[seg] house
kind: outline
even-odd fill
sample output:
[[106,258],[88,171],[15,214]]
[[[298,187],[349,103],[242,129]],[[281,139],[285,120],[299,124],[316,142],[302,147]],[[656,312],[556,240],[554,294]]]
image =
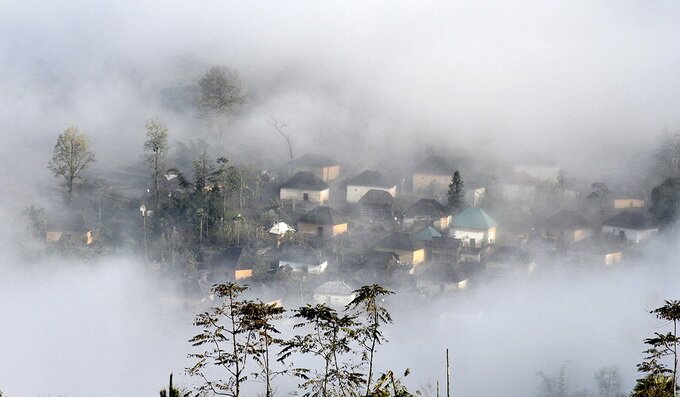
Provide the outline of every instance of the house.
[[465,245],[478,247],[484,244],[491,244],[495,243],[497,222],[484,211],[480,208],[467,208],[453,218],[453,236],[458,239],[463,240]]
[[428,260],[436,262],[456,263],[460,260],[460,256],[462,244],[462,241],[458,239],[446,236],[442,236],[438,237],[434,236],[430,241],[425,241],[426,253]]
[[528,205],[534,202],[537,196],[537,189],[538,181],[534,178],[528,176],[524,174],[514,174],[507,178],[504,178],[501,184],[501,192],[503,200],[516,203],[520,203]]
[[551,238],[558,244],[568,244],[582,240],[592,235],[595,231],[590,220],[583,215],[575,211],[567,209],[562,209],[545,220],[541,227],[541,235],[545,238]]
[[279,246],[286,236],[291,235],[289,234],[295,233],[295,229],[294,229],[284,222],[283,221],[279,221],[274,223],[272,227],[268,231],[269,235],[272,237],[277,246]]
[[62,243],[68,241],[73,242],[77,241],[85,245],[91,245],[94,241],[95,233],[91,230],[74,230],[56,227],[52,228],[48,228],[45,237],[47,243]]
[[357,203],[369,190],[382,190],[389,193],[392,197],[396,197],[396,184],[388,182],[382,175],[380,172],[367,170],[349,180],[347,186],[347,191],[346,200],[350,203]]
[[297,226],[298,232],[303,233],[312,234],[321,237],[333,237],[347,232],[348,226],[347,220],[342,217],[334,210],[326,206],[318,206],[300,217]]
[[451,181],[454,169],[444,157],[440,156],[429,156],[419,162],[415,169],[413,176],[413,191],[425,191],[431,189],[435,192],[446,192]]
[[[228,247],[213,255],[205,261],[198,264],[198,269],[203,275],[203,280],[210,284],[222,283],[226,281],[232,280],[237,277],[236,271],[237,267],[247,261],[245,257],[243,248],[239,247]],[[243,278],[248,277],[247,272],[239,272],[238,277]]]
[[329,281],[314,289],[313,298],[315,304],[325,304],[334,307],[344,307],[356,298],[355,289],[347,284],[343,281]]
[[513,168],[514,174],[524,175],[542,182],[555,185],[558,184],[562,177],[560,168],[557,163],[550,161],[531,161],[515,165]]
[[481,251],[482,251],[481,247],[476,247],[469,246],[463,247],[460,251],[460,261],[464,263],[480,263],[481,259]]
[[418,290],[430,295],[443,294],[455,291],[466,289],[468,285],[468,278],[464,275],[460,269],[456,269],[452,264],[440,262],[427,262],[420,266],[415,273],[416,279],[416,286]]
[[297,247],[290,247],[285,249],[279,259],[278,264],[279,268],[289,267],[292,271],[318,275],[324,273],[328,265],[327,259],[318,255],[317,253],[311,250]]
[[293,160],[291,164],[293,172],[310,172],[323,181],[326,182],[336,179],[340,174],[340,164],[329,157],[317,154],[312,154],[310,153]]
[[242,254],[235,266],[234,271],[234,277],[235,281],[247,279],[253,276],[253,273],[255,269],[255,258],[251,255],[246,255]]
[[283,200],[302,201],[323,204],[329,200],[330,190],[329,185],[311,172],[299,171],[280,186],[279,198]]
[[393,195],[383,190],[371,189],[359,200],[359,214],[362,218],[374,221],[392,221],[395,215],[395,200]]
[[415,224],[431,225],[436,229],[440,231],[447,229],[452,219],[452,217],[440,202],[433,199],[425,198],[419,200],[408,208],[403,215],[403,227],[409,227]]
[[567,249],[567,254],[570,260],[576,264],[583,265],[610,266],[621,262],[623,255],[621,242],[611,238],[598,236],[592,236],[588,238],[581,240],[571,245]]
[[397,232],[389,235],[374,244],[373,248],[375,251],[392,252],[398,255],[401,263],[408,263],[416,265],[425,261],[425,246],[423,242],[413,237],[407,233]]
[[433,240],[433,238],[440,238],[442,237],[441,233],[431,226],[427,226],[412,234],[413,237],[419,240],[424,242],[428,242]]
[[512,272],[517,273],[531,273],[535,270],[537,266],[531,253],[519,247],[513,246],[499,246],[486,257],[486,271],[489,273]]
[[602,232],[605,234],[619,237],[628,241],[638,243],[651,237],[659,231],[658,225],[649,217],[638,212],[628,211],[623,211],[613,217],[606,220],[602,226]]

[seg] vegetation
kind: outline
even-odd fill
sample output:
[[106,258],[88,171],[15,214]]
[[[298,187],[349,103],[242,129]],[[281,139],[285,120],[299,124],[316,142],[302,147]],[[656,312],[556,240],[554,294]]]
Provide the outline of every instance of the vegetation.
[[60,177],[64,178],[67,189],[67,202],[71,203],[74,183],[81,178],[82,172],[91,164],[95,161],[95,156],[89,149],[88,143],[84,135],[80,133],[77,127],[73,126],[68,128],[59,136],[55,145],[52,157],[48,164],[48,168],[54,173],[55,177]]
[[160,209],[160,181],[164,171],[164,166],[163,162],[165,158],[168,148],[168,137],[167,128],[161,123],[151,118],[146,125],[147,132],[146,137],[147,139],[144,143],[144,150],[147,152],[146,159],[151,169],[155,195],[155,209]]
[[458,212],[465,208],[465,196],[464,183],[461,176],[459,171],[457,169],[453,174],[447,195],[449,209]]

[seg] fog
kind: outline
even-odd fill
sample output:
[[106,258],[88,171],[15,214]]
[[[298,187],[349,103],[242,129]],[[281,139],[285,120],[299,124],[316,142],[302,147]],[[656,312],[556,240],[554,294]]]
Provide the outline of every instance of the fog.
[[[266,122],[271,116],[288,124],[296,155],[333,148],[340,160],[411,162],[428,150],[501,162],[512,161],[528,153],[541,153],[559,161],[567,175],[592,180],[644,172],[660,133],[680,129],[680,26],[680,4],[673,1],[568,1],[539,4],[527,1],[385,2],[184,2],[122,1],[100,4],[84,1],[8,1],[0,4],[0,163],[5,194],[0,212],[0,390],[11,396],[153,395],[165,384],[169,371],[181,374],[187,365],[192,314],[174,300],[174,290],[144,270],[137,256],[110,257],[93,264],[32,257],[18,235],[20,210],[32,203],[57,182],[46,168],[57,135],[73,124],[86,133],[97,156],[95,172],[141,160],[145,121],[155,116],[168,125],[172,142],[214,138],[190,104],[172,94],[192,85],[214,64],[238,70],[248,91],[247,103],[227,127],[225,151],[231,159],[257,159],[271,165],[288,159],[283,139]],[[592,273],[558,270],[530,279],[503,279],[474,288],[453,303],[435,302],[431,317],[395,312],[383,363],[399,363],[414,370],[406,382],[413,387],[444,380],[444,348],[451,348],[454,395],[491,396],[503,389],[508,397],[534,394],[538,383],[537,370],[552,374],[565,362],[574,387],[594,389],[592,373],[601,366],[619,365],[626,390],[631,389],[645,338],[659,327],[648,311],[678,296],[677,241],[671,241],[627,267]],[[189,385],[193,381],[180,374],[179,383]]]

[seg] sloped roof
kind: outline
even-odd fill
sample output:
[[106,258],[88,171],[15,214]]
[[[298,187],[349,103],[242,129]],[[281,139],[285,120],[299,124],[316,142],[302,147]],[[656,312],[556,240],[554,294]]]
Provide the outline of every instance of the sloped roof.
[[454,227],[467,228],[485,230],[497,226],[497,222],[484,211],[480,208],[467,208],[454,217],[453,224]]
[[269,229],[268,233],[278,235],[283,235],[289,232],[295,232],[295,229],[294,229],[284,222],[282,221],[278,221],[280,222],[277,222]]
[[605,255],[622,252],[622,242],[611,239],[605,238],[595,235],[576,242],[568,246],[568,250],[572,251],[589,253],[592,254]]
[[312,167],[325,167],[338,165],[339,163],[331,158],[327,156],[316,154],[309,153],[304,155],[293,160],[291,164],[295,166]]
[[363,205],[394,205],[395,201],[394,197],[390,193],[383,190],[371,189],[359,200],[359,203]]
[[569,229],[592,228],[593,226],[591,221],[583,215],[575,211],[567,209],[563,209],[556,213],[544,221],[544,226],[551,228],[564,229]]
[[424,248],[423,242],[419,240],[414,238],[407,233],[392,233],[375,244],[375,247],[385,249],[391,249],[405,251],[409,251],[413,252]]
[[430,241],[435,237],[442,237],[441,232],[440,234],[437,230],[430,226],[428,226],[413,234],[413,237],[421,241]]
[[281,185],[281,188],[296,189],[305,190],[322,191],[328,189],[329,185],[323,181],[311,172],[300,171],[298,172]]
[[335,225],[339,224],[346,223],[346,220],[342,217],[334,210],[327,206],[319,206],[301,216],[298,222],[320,225]]
[[419,200],[408,208],[403,214],[407,217],[411,217],[422,216],[434,218],[442,218],[447,216],[446,211],[443,205],[436,200],[428,198],[424,198]]
[[314,294],[333,295],[351,295],[355,289],[347,284],[343,281],[328,281],[315,289]]
[[367,186],[371,186],[389,188],[396,185],[388,182],[383,176],[380,172],[376,171],[367,170],[352,178],[348,181],[348,185]]
[[651,229],[658,227],[653,220],[641,213],[629,211],[622,211],[622,212],[607,220],[602,225],[636,230]]
[[416,168],[416,173],[425,173],[437,175],[444,175],[449,176],[453,174],[454,170],[447,160],[442,156],[428,156],[419,162]]

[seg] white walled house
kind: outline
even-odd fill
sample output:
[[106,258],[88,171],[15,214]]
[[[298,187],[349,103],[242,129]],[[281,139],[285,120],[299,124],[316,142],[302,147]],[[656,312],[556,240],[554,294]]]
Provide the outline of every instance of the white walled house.
[[473,246],[480,246],[483,244],[490,244],[495,243],[497,222],[484,211],[480,208],[467,208],[453,218],[453,237],[462,240],[466,245]]
[[621,237],[631,242],[638,243],[647,239],[658,233],[659,228],[652,220],[641,213],[629,211],[622,211],[622,212],[604,222],[602,226],[602,233],[608,235]]
[[346,200],[350,203],[357,203],[365,194],[371,190],[381,190],[389,193],[392,197],[396,197],[396,184],[390,183],[377,171],[369,171],[367,170],[349,180],[347,186],[347,191]]
[[329,185],[311,172],[300,171],[281,185],[279,197],[282,200],[303,201],[321,204],[325,203],[329,200],[330,190]]
[[344,307],[352,301],[357,296],[353,291],[356,289],[341,281],[330,281],[321,285],[314,290],[313,297],[315,304],[325,304],[334,307]]
[[513,171],[517,174],[521,174],[540,180],[541,182],[545,182],[553,184],[557,184],[559,182],[561,173],[560,167],[555,163],[551,163],[526,163],[515,165]]

